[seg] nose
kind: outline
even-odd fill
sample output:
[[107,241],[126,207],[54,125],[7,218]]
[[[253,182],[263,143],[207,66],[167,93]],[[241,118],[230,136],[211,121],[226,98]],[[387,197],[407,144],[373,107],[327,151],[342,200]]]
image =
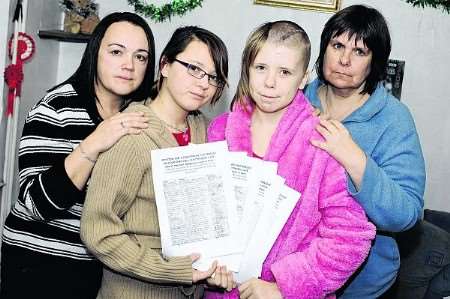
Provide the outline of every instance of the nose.
[[349,51],[342,51],[342,52],[339,59],[340,64],[344,66],[349,66],[350,64],[351,59],[350,58],[351,52]]
[[202,89],[206,89],[209,88],[209,77],[205,74],[202,78],[198,79],[197,80],[198,84]]
[[122,64],[122,68],[125,69],[130,70],[130,71],[134,69],[134,56],[132,55],[124,55],[123,63]]
[[264,83],[266,87],[273,88],[275,86],[276,78],[276,73],[274,72],[267,72],[266,76],[265,77]]

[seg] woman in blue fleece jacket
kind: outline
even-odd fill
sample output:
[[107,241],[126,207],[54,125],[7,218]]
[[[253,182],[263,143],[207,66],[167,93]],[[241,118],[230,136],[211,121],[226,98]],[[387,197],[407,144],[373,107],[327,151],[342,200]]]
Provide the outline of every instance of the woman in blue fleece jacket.
[[424,162],[418,136],[413,119],[407,107],[389,93],[382,84],[391,48],[391,42],[388,27],[382,15],[375,9],[360,5],[353,5],[342,10],[331,17],[326,23],[321,36],[320,51],[316,64],[318,78],[307,87],[305,94],[314,106],[321,110],[322,119],[317,129],[325,139],[325,141],[311,140],[312,144],[325,150],[338,160],[347,171],[349,191],[364,208],[369,218],[377,227],[377,235],[367,261],[342,290],[340,298],[377,298],[387,290],[395,280],[400,261],[397,245],[391,234],[406,230],[413,226],[422,215],[425,180]]

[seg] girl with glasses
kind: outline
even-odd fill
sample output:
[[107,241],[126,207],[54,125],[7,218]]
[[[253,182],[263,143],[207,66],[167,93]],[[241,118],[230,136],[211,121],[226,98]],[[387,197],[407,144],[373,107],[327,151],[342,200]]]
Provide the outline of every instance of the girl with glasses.
[[200,298],[203,293],[202,279],[212,286],[231,289],[233,283],[231,274],[226,269],[213,264],[209,270],[203,272],[192,269],[192,264],[199,256],[193,255],[166,258],[161,255],[161,245],[151,168],[150,151],[154,149],[181,146],[191,143],[204,143],[206,139],[206,121],[198,109],[209,103],[215,104],[222,94],[228,71],[228,61],[226,47],[220,38],[205,29],[191,26],[177,29],[162,52],[159,62],[159,76],[155,86],[153,97],[130,107],[128,111],[144,113],[149,119],[149,126],[141,135],[125,138],[99,157],[91,178],[85,207],[83,211],[81,230],[82,239],[90,250],[104,265],[102,285],[98,297],[111,299],[118,298]]

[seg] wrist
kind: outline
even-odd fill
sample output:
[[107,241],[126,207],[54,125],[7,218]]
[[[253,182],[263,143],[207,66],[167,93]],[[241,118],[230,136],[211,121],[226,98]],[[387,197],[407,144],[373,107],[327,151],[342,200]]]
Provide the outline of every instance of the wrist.
[[88,147],[82,142],[78,145],[81,157],[87,160],[93,164],[95,164],[97,160],[99,153],[94,151],[90,151]]

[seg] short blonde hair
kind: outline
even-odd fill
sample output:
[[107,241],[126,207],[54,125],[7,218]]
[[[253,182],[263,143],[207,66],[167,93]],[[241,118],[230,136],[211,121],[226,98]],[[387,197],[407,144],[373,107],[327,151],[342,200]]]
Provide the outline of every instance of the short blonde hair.
[[245,107],[245,102],[246,98],[250,98],[249,73],[250,68],[259,52],[266,42],[277,43],[297,48],[303,57],[303,69],[305,72],[309,64],[311,52],[311,45],[309,37],[303,28],[294,22],[285,20],[265,23],[256,28],[249,36],[242,54],[241,67],[241,73],[236,92],[231,103],[231,111],[236,101]]

